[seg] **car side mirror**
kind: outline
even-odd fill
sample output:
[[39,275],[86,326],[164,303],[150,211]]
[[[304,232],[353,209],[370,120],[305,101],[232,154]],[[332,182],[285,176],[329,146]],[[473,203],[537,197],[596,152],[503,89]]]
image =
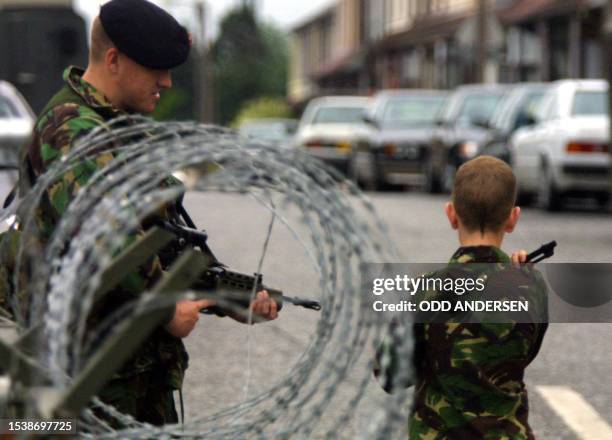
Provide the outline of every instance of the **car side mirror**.
[[377,120],[376,120],[371,116],[367,114],[364,114],[362,117],[362,121],[367,124],[376,128],[380,128],[380,125]]

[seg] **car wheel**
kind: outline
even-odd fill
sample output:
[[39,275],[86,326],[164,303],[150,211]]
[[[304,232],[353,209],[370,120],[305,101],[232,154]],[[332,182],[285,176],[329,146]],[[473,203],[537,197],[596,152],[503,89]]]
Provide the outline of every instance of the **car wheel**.
[[538,204],[540,207],[549,211],[556,211],[562,208],[562,199],[558,190],[555,186],[551,172],[548,166],[544,166],[541,171],[540,174],[538,186]]
[[610,201],[610,194],[608,193],[601,193],[596,196],[596,200],[598,205],[600,209],[605,210],[608,208]]
[[428,160],[425,165],[424,171],[425,179],[425,192],[432,194],[436,194],[441,192],[441,187],[440,180],[435,171],[431,160]]
[[442,188],[443,192],[447,193],[451,193],[453,189],[454,184],[454,180],[457,169],[455,165],[451,164],[446,164],[443,172],[442,181]]
[[352,181],[356,185],[360,185],[361,181],[363,180],[361,176],[357,165],[357,161],[356,154],[352,154],[349,159],[347,166],[347,178]]
[[517,194],[517,201],[516,203],[520,206],[530,206],[533,204],[534,200],[534,194],[528,192],[522,191],[519,190]]
[[357,173],[361,183],[362,188],[367,191],[379,191],[382,187],[381,177],[381,173],[376,162],[376,158],[370,153],[367,157],[367,163],[361,170],[366,172],[360,172],[359,166],[355,163]]

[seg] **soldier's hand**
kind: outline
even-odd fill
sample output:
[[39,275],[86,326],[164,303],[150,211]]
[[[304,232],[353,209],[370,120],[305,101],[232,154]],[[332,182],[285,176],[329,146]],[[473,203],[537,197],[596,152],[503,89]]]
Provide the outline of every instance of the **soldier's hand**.
[[515,264],[523,264],[527,262],[527,252],[524,250],[520,250],[518,251],[513,253],[511,257],[512,262]]
[[208,300],[191,301],[187,300],[177,302],[174,315],[171,321],[164,326],[166,330],[175,337],[184,338],[188,336],[194,328],[200,316],[200,310],[214,305],[214,301]]
[[257,293],[257,297],[251,302],[250,308],[253,314],[254,315],[265,320],[272,320],[276,319],[278,315],[277,304],[273,299],[271,299],[267,291],[264,290]]
[[[253,324],[272,320],[276,319],[278,310],[276,302],[270,298],[268,292],[264,290],[257,293],[256,298],[252,301],[248,310],[244,309],[240,310],[229,310],[226,315],[241,323],[246,324],[250,323]],[[250,321],[249,319],[249,312],[253,312]]]

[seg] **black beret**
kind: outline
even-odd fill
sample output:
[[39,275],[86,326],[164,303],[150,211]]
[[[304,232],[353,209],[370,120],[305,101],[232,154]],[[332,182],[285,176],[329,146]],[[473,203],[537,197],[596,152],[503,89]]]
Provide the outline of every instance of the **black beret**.
[[149,68],[163,70],[171,69],[184,63],[188,57],[190,46],[188,31],[182,26],[167,12],[147,0],[112,0],[102,6],[99,14],[101,23],[108,36],[118,49],[137,63]]

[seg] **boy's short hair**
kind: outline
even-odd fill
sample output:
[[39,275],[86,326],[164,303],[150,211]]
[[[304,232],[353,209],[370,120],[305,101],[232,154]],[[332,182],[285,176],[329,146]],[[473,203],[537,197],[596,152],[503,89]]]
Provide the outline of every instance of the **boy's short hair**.
[[512,170],[506,163],[499,159],[489,156],[481,156],[466,163],[459,168],[455,178],[452,199],[457,215],[466,229],[472,232],[479,231],[483,234],[487,231],[496,233],[501,230],[509,217],[516,200],[516,179]]

